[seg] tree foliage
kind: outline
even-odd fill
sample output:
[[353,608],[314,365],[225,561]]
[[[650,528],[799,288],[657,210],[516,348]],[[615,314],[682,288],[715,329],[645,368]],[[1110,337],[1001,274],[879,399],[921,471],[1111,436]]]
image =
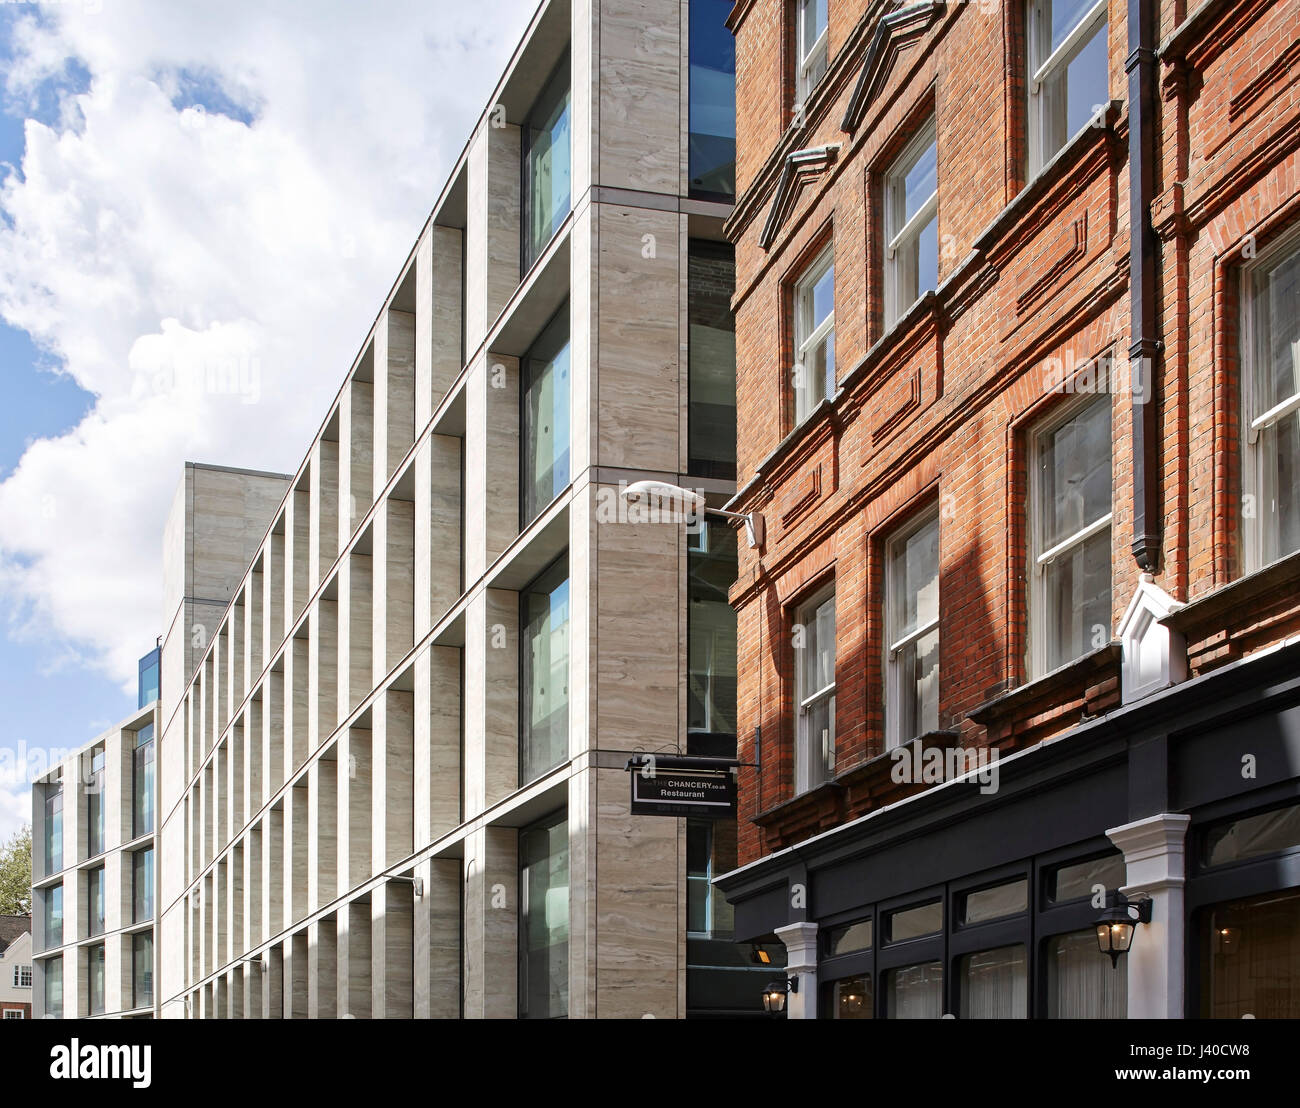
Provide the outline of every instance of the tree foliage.
[[0,914],[17,915],[31,913],[31,827],[25,827],[0,849]]

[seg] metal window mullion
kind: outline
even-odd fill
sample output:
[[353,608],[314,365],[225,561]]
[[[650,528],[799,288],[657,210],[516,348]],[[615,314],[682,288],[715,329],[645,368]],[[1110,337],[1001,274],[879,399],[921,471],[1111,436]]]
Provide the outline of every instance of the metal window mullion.
[[1108,11],[1108,0],[1098,0],[1092,9],[1079,21],[1062,42],[1037,69],[1031,79],[1031,93],[1037,93],[1041,86],[1054,75],[1054,71],[1068,65],[1090,37],[1106,19]]
[[1037,566],[1042,567],[1048,565],[1063,553],[1067,552],[1110,526],[1113,513],[1108,512],[1061,542],[1050,548],[1037,556],[1036,561]]
[[939,626],[939,619],[937,615],[935,618],[920,626],[913,631],[901,638],[889,648],[891,662],[902,649],[924,636]]

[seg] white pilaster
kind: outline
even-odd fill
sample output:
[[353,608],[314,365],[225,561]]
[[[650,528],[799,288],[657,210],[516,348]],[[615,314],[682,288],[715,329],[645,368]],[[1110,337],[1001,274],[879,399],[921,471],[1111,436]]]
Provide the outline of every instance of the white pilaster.
[[790,993],[787,998],[787,1019],[817,1019],[817,943],[818,925],[810,922],[799,922],[776,929],[775,934],[786,945],[787,955],[786,975],[798,979],[798,991]]
[[1108,830],[1107,835],[1124,854],[1127,870],[1127,883],[1120,891],[1131,900],[1143,893],[1153,899],[1151,924],[1138,925],[1127,960],[1128,1014],[1130,1018],[1183,1018],[1184,1009],[1185,928],[1184,924],[1185,840],[1190,816],[1164,813]]

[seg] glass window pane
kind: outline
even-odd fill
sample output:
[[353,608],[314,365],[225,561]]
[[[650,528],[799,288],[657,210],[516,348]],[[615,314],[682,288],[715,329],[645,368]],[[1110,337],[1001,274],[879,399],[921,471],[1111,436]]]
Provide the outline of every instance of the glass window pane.
[[1300,804],[1239,819],[1210,828],[1205,837],[1204,865],[1216,866],[1300,847]]
[[1079,133],[1109,99],[1107,50],[1108,46],[1106,29],[1104,25],[1074,57],[1066,68],[1066,129],[1063,142]]
[[62,816],[63,800],[62,785],[47,786],[45,805],[45,818],[46,822],[45,851],[46,873],[53,873],[62,868],[63,844],[63,820]]
[[1127,871],[1123,856],[1117,852],[1106,856],[1061,866],[1047,873],[1046,894],[1049,903],[1061,903],[1094,896],[1096,887],[1101,886],[1106,892],[1114,892],[1127,883]]
[[1108,394],[1103,393],[1099,399],[1088,405],[1059,426],[1041,436],[1038,441],[1038,463],[1040,527],[1040,552],[1046,551],[1111,511],[1111,408]]
[[942,963],[938,960],[886,972],[885,977],[885,990],[886,1018],[893,1019],[942,1018]]
[[1267,564],[1300,549],[1300,414],[1293,412],[1261,432],[1257,446],[1262,462],[1262,483],[1259,510],[1264,529],[1263,559]]
[[1127,964],[1122,960],[1113,968],[1110,959],[1100,953],[1094,931],[1090,928],[1081,931],[1052,937],[1046,944],[1045,961],[1048,989],[1048,1018],[1103,1019],[1124,1019],[1127,1013]]
[[873,1019],[873,991],[872,978],[870,973],[838,980],[833,983],[832,1019]]
[[1254,376],[1256,394],[1253,415],[1258,416],[1300,391],[1300,250],[1256,272],[1253,281],[1253,327],[1255,339]]
[[826,955],[831,956],[870,949],[873,942],[873,920],[869,919],[832,929],[829,933],[826,944]]
[[556,315],[523,359],[524,384],[523,485],[521,526],[526,526],[551,504],[569,483],[570,413],[570,370],[569,309],[567,303]]
[[142,1007],[153,1004],[153,937],[151,932],[134,935],[132,952],[133,964],[133,1007]]
[[1105,528],[1074,548],[1060,555],[1043,568],[1047,671],[1058,668],[1104,645],[1111,637],[1111,541],[1109,528]]
[[566,566],[562,563],[549,570],[524,592],[522,599],[524,633],[523,678],[521,685],[521,712],[523,736],[521,773],[525,783],[535,779],[564,761],[568,754],[569,585]]
[[730,302],[735,288],[734,252],[728,244],[691,239],[688,252],[689,396],[688,400],[689,468],[692,475],[734,480],[736,475],[736,359],[735,324]]
[[896,641],[938,618],[939,519],[935,517],[903,541],[894,545],[891,584],[895,589],[893,598],[895,626],[892,634]]
[[100,866],[87,871],[87,887],[88,935],[96,935],[102,933],[105,927],[106,888],[104,867]]
[[545,249],[569,212],[571,204],[570,141],[570,93],[569,60],[566,56],[534,106],[524,127],[526,148],[524,205],[526,222],[524,241],[524,267],[529,269]]
[[63,940],[63,885],[49,887],[45,895],[45,949],[61,945]]
[[1286,890],[1214,906],[1201,937],[1206,979],[1203,990],[1202,1015],[1212,1018],[1236,1019],[1241,1017],[1300,1019],[1300,890]]
[[154,885],[153,848],[135,852],[133,856],[133,878],[134,922],[142,922],[153,917],[154,909]]
[[943,908],[942,901],[937,900],[927,904],[891,912],[886,915],[886,939],[891,943],[940,932],[943,926]]
[[568,825],[566,818],[555,822],[545,823],[520,831],[520,966],[519,1013],[522,1018],[553,1018],[567,1016],[568,984],[569,889]]
[[105,1008],[105,949],[102,943],[87,949],[88,997],[89,1015],[103,1014]]
[[834,265],[828,265],[824,272],[814,279],[810,289],[809,300],[811,315],[811,329],[814,330],[824,322],[834,310]]
[[736,126],[735,85],[735,39],[725,24],[733,5],[732,0],[690,0],[689,49],[689,169],[691,194],[713,197],[732,197],[735,191],[735,148]]
[[971,924],[998,919],[1025,912],[1028,902],[1028,881],[1022,878],[1015,881],[965,894],[962,918],[963,924]]
[[63,967],[62,956],[49,959],[44,962],[44,999],[45,1015],[57,1018],[63,1018]]
[[706,521],[701,524],[701,549],[692,548],[688,554],[688,720],[688,731],[732,736],[736,735],[737,639],[736,613],[728,601],[728,592],[737,575],[737,533],[727,526]]
[[932,142],[922,150],[914,163],[903,174],[904,214],[899,230],[916,214],[937,189],[937,143]]
[[959,962],[960,1017],[964,1019],[1027,1019],[1027,966],[1024,946],[1018,944],[964,956]]
[[1097,0],[1046,0],[1046,6],[1050,13],[1051,47],[1048,53],[1057,49],[1072,30],[1089,12],[1094,6]]

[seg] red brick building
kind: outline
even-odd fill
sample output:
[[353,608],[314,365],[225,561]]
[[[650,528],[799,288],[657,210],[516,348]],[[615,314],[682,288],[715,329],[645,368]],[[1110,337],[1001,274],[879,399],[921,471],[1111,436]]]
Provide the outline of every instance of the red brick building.
[[[738,939],[782,940],[805,987],[789,998],[791,1015],[909,1016],[1300,1015],[1300,171],[1300,0],[980,0],[966,3],[836,0],[738,0],[730,20],[737,44],[737,204],[727,229],[736,246],[738,511],[765,516],[765,545],[743,550],[732,598],[739,625],[740,868],[718,881],[736,909]],[[1093,922],[1150,897],[1153,918],[1115,965],[1098,951]]]

